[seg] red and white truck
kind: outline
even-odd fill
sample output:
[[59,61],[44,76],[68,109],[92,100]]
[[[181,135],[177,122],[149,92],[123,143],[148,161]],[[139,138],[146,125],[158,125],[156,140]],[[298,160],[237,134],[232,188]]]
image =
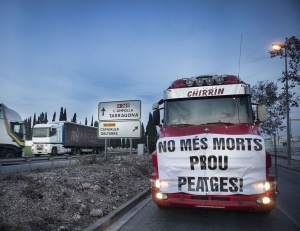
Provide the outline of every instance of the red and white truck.
[[[175,80],[164,92],[164,98],[157,103],[153,103],[153,124],[160,126],[160,131],[156,149],[152,154],[153,172],[150,179],[153,200],[160,208],[176,206],[185,207],[212,208],[234,210],[244,210],[268,213],[276,207],[277,183],[275,176],[270,174],[270,169],[272,165],[271,156],[265,149],[264,141],[258,129],[258,123],[266,121],[266,108],[262,105],[255,105],[251,104],[250,86],[233,75],[206,75]],[[164,116],[160,121],[160,112],[163,108]]]

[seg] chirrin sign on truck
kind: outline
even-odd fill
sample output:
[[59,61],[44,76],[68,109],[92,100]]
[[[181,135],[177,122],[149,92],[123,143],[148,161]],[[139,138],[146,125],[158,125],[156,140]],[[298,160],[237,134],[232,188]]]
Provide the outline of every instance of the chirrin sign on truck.
[[[153,200],[160,208],[174,206],[256,211],[267,213],[276,207],[276,193],[277,183],[274,176],[270,174],[271,162],[271,155],[265,149],[264,141],[258,129],[258,124],[267,120],[265,106],[251,104],[250,86],[242,81],[238,77],[231,75],[207,75],[175,80],[164,92],[164,98],[157,103],[153,103],[153,124],[160,126],[160,134],[155,150],[152,154],[152,162],[154,169],[150,180]],[[161,125],[160,112],[163,108],[164,116]],[[257,115],[255,116],[251,106],[256,106]]]

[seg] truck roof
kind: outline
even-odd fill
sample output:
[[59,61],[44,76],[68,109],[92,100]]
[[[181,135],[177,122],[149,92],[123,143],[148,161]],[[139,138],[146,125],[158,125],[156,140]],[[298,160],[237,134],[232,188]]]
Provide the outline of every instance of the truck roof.
[[[203,80],[203,84],[201,86],[210,86],[219,85],[214,82],[213,84],[209,85],[206,82],[207,79],[212,79],[215,81],[218,77],[222,77],[224,80],[224,82],[220,85],[237,84],[245,84],[239,77],[234,75],[229,75],[225,74],[223,75],[203,75],[195,76],[188,78],[186,78],[178,79],[172,82],[168,89],[179,88],[184,88],[188,87],[199,86],[199,85],[196,84],[196,80],[199,79]],[[194,81],[194,82],[192,86],[188,86],[186,85],[186,81],[190,79]]]
[[239,77],[232,75],[225,75],[220,75],[222,76],[214,75],[202,75],[189,78],[184,78],[175,80],[169,88],[164,91],[164,100],[179,99],[188,98],[211,97],[229,96],[242,95],[250,95],[250,85],[245,83],[239,79]]
[[5,110],[5,113],[7,120],[12,121],[18,122],[22,122],[22,119],[20,115],[15,111],[7,107],[5,104],[1,103],[0,106],[0,118],[3,119],[4,117],[4,113],[3,113]]

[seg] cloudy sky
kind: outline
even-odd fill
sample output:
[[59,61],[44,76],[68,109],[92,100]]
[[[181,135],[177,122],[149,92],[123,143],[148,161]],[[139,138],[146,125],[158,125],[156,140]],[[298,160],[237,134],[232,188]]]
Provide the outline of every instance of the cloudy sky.
[[[68,120],[77,112],[77,122],[84,124],[86,116],[89,124],[93,115],[94,121],[98,118],[98,102],[130,100],[142,100],[142,122],[147,123],[152,104],[162,98],[164,89],[175,79],[205,74],[239,74],[244,81],[254,85],[261,80],[277,81],[284,69],[284,60],[278,57],[271,59],[268,52],[273,43],[284,43],[285,39],[294,36],[300,39],[300,0],[294,0],[186,0],[182,1],[172,0],[88,0],[50,1],[34,0],[18,1],[0,0],[0,102],[20,113],[23,119],[46,112],[50,121],[54,112],[59,115],[61,107],[66,108]],[[300,122],[293,122],[292,132],[300,135]],[[290,117],[300,119],[300,108],[292,109]],[[300,95],[298,85],[297,90]]]

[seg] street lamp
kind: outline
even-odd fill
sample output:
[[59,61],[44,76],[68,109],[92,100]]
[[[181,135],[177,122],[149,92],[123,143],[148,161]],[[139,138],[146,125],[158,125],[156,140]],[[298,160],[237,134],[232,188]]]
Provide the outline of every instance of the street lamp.
[[287,69],[287,58],[286,45],[282,44],[273,44],[272,47],[277,50],[284,48],[285,54],[284,52],[285,62],[285,69],[286,87],[286,98],[287,122],[287,149],[288,165],[292,164],[291,163],[291,155],[290,146],[291,148],[290,141],[290,127],[289,110],[289,103],[288,86]]

